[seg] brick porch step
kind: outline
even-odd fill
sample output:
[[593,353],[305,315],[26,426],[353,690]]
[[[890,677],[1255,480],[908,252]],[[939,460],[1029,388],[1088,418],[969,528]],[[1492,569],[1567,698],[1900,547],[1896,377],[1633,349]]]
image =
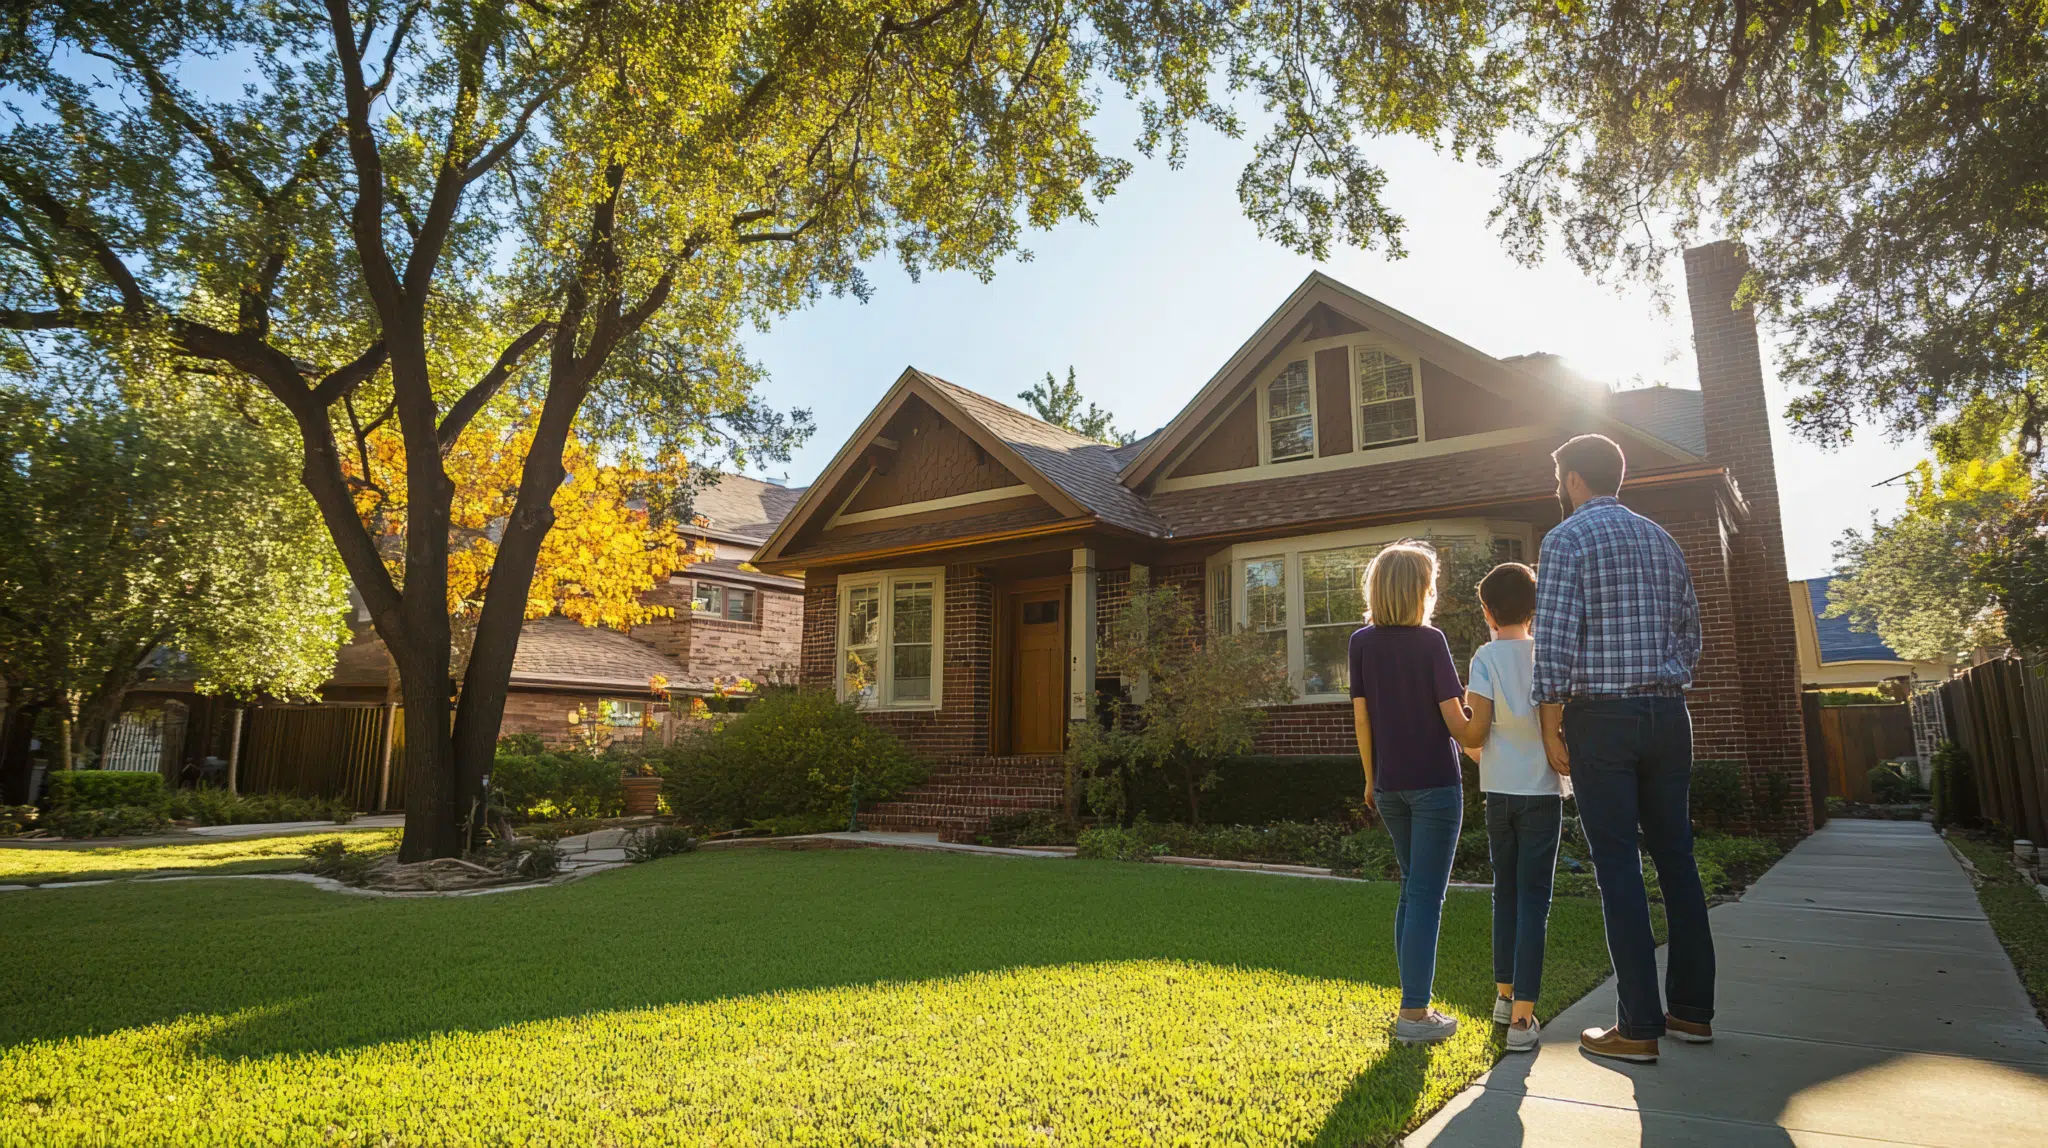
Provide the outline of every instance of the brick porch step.
[[888,832],[937,832],[946,841],[970,841],[988,828],[991,817],[1062,808],[1065,798],[1064,764],[1057,758],[984,758],[943,762],[934,766],[925,784],[886,802],[877,803],[862,810],[861,821],[864,828]]

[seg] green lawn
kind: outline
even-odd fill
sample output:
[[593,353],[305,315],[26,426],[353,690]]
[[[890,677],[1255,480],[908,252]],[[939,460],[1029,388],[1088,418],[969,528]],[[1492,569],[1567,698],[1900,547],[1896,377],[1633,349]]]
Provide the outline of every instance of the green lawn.
[[[1447,907],[1438,995],[1468,1021],[1456,1041],[1430,1050],[1389,1047],[1396,978],[1390,945],[1393,886],[1147,866],[858,850],[701,852],[545,890],[460,899],[369,900],[279,882],[192,882],[0,893],[0,1144],[819,1144],[1043,1145],[1388,1144],[1494,1061],[1487,896],[1454,892]],[[1553,911],[1545,1016],[1592,988],[1608,971],[1596,904],[1566,898]]]
[[306,848],[315,843],[335,839],[345,840],[353,852],[394,848],[399,836],[395,829],[370,829],[151,846],[75,848],[0,847],[0,884],[39,884],[47,882],[129,877],[152,871],[175,870],[216,874],[296,871],[304,865]]
[[2012,865],[2009,846],[2001,847],[1963,832],[1953,832],[1947,839],[1968,856],[1982,878],[1976,894],[1995,932],[2008,953],[2038,1012],[2048,1021],[2048,905]]

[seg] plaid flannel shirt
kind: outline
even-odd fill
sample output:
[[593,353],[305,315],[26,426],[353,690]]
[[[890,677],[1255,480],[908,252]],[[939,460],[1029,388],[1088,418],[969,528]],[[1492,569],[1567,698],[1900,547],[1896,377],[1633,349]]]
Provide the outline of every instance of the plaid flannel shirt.
[[1591,499],[1546,535],[1541,545],[1533,633],[1535,648],[1534,702],[1559,703],[1575,699],[1678,693],[1690,683],[1701,653],[1702,633],[1694,587],[1680,547],[1658,524],[1627,509],[1611,496]]

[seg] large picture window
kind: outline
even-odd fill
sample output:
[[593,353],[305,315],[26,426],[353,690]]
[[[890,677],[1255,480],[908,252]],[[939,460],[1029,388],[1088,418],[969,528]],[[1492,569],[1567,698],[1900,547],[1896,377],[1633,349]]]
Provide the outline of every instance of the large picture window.
[[1355,376],[1360,406],[1360,448],[1368,449],[1418,441],[1420,430],[1415,369],[1412,364],[1382,348],[1368,346],[1355,348]]
[[1300,557],[1303,586],[1303,650],[1302,691],[1311,695],[1347,692],[1350,686],[1348,652],[1351,635],[1364,624],[1364,574],[1380,545],[1367,545],[1303,553]]
[[942,628],[943,574],[936,570],[881,572],[840,580],[840,695],[867,708],[937,708],[940,703],[939,668],[942,663]]
[[1315,450],[1313,396],[1308,359],[1300,359],[1287,364],[1266,387],[1266,426],[1269,463],[1312,457]]

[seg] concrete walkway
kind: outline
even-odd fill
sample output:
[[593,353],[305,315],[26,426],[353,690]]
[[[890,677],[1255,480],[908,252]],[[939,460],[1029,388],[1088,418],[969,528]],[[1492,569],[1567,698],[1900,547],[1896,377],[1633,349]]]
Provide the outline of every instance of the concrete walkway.
[[1831,1148],[1880,1144],[1969,1146],[2048,1144],[2048,1036],[1984,916],[1964,871],[1931,828],[1921,823],[1835,821],[1798,846],[1738,901],[1712,910],[1719,974],[1715,1044],[1697,1047],[1666,1039],[1657,1065],[1632,1065],[1586,1057],[1575,1044],[1582,1028],[1613,1023],[1612,980],[1553,1020],[1537,1054],[1510,1056],[1404,1142],[1410,1146],[1574,1145],[1738,1148],[1755,1145]]

